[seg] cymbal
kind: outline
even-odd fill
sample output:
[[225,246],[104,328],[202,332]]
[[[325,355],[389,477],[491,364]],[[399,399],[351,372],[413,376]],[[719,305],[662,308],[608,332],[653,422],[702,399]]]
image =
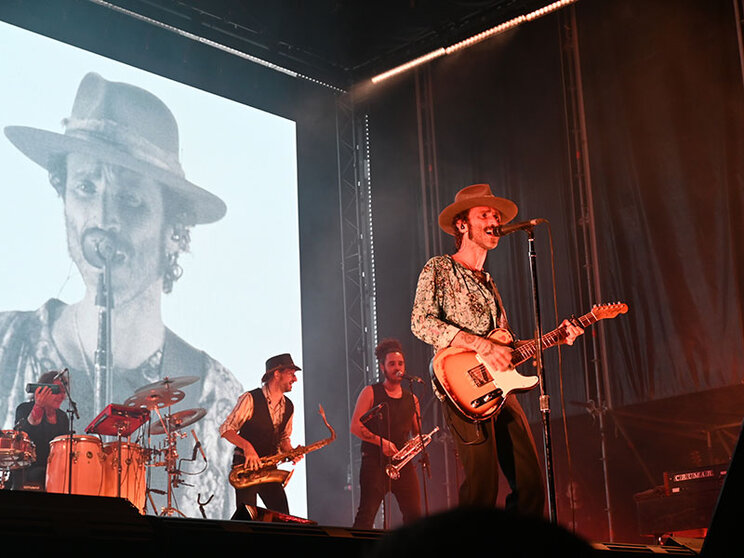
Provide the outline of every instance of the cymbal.
[[147,391],[137,392],[123,403],[125,406],[135,408],[143,408],[150,409],[161,408],[172,405],[180,401],[185,397],[185,392],[178,390],[172,390],[152,389]]
[[[165,417],[164,421],[169,424],[171,430],[178,430],[186,427],[196,422],[205,416],[207,412],[205,408],[196,408],[181,411]],[[163,422],[155,422],[151,428],[150,432],[152,435],[165,434],[165,430]]]
[[179,390],[198,381],[200,377],[194,376],[182,376],[178,377],[166,377],[156,382],[146,385],[135,390],[135,394],[143,392],[156,390],[159,391],[170,391]]

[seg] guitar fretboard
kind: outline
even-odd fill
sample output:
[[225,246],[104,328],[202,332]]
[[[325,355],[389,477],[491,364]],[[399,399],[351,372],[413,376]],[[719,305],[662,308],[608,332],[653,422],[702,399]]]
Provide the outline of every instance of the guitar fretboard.
[[[534,339],[521,345],[513,350],[512,355],[512,366],[516,366],[533,357],[537,352],[537,343]],[[569,335],[565,327],[559,327],[545,334],[541,338],[541,344],[543,348],[549,348],[559,343]],[[576,319],[581,327],[585,328],[599,320],[590,312]]]

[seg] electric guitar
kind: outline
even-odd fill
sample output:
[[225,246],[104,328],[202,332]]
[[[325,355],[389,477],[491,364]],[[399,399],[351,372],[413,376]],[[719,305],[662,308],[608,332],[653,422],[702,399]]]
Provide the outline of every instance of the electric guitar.
[[[493,371],[476,352],[464,348],[448,347],[437,352],[432,362],[433,381],[437,390],[441,393],[464,415],[472,420],[479,421],[488,419],[498,413],[510,393],[530,390],[540,382],[536,376],[522,376],[514,368],[537,354],[537,341],[533,339],[512,349],[511,362],[512,368],[504,371]],[[600,320],[613,318],[628,311],[628,306],[624,303],[595,304],[589,313],[571,320],[575,325],[584,328]],[[562,326],[541,336],[541,347],[551,347],[558,344],[568,336],[566,328]],[[503,345],[510,345],[514,342],[511,334],[505,329],[498,328],[489,333],[487,338]]]

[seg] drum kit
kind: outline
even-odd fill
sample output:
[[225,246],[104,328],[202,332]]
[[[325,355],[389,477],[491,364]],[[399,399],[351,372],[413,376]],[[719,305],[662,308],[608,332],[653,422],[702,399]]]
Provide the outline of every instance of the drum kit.
[[33,443],[25,432],[13,430],[0,430],[0,490],[4,488],[7,481],[12,470],[21,469],[28,467],[36,461],[36,451]]
[[[195,443],[194,454],[191,459],[179,459],[177,442],[188,435],[182,431],[206,416],[206,409],[198,408],[171,413],[171,407],[186,397],[182,388],[197,382],[198,376],[182,376],[163,379],[140,388],[122,404],[110,404],[87,426],[85,435],[68,434],[56,437],[51,441],[46,473],[46,492],[119,497],[127,498],[142,514],[146,513],[148,498],[153,511],[157,509],[151,496],[152,492],[167,495],[167,505],[161,510],[160,515],[184,515],[173,506],[173,490],[183,483],[181,461],[194,461],[198,448],[206,464],[206,457],[193,429]],[[3,430],[0,436],[0,489],[11,471],[31,466],[36,460],[35,447],[25,432],[16,430]],[[149,488],[147,467],[164,467],[169,482],[166,491]],[[161,443],[153,443],[153,437],[165,435]],[[103,441],[101,436],[115,437],[114,441]]]

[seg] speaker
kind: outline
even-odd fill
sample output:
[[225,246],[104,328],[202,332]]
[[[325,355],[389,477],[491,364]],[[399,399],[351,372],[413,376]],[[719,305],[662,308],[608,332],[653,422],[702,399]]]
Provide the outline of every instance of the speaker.
[[731,460],[702,548],[701,555],[707,557],[729,556],[736,555],[735,548],[740,547],[739,555],[744,554],[744,546],[741,539],[741,515],[744,510],[742,499],[744,492],[744,421],[740,430],[738,441]]
[[34,549],[50,547],[64,552],[64,544],[84,542],[94,548],[98,545],[102,547],[114,547],[119,551],[134,551],[151,540],[153,531],[149,523],[128,500],[117,498],[49,493],[34,491],[0,490],[0,539],[8,549],[18,542],[20,549],[32,544]]
[[279,523],[291,523],[317,525],[318,524],[314,521],[270,510],[256,506],[242,504],[238,506],[230,520],[258,521],[262,522]]

